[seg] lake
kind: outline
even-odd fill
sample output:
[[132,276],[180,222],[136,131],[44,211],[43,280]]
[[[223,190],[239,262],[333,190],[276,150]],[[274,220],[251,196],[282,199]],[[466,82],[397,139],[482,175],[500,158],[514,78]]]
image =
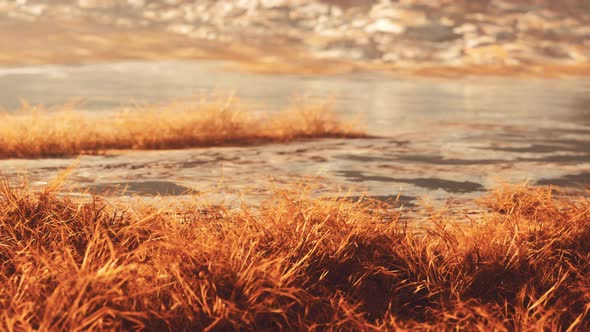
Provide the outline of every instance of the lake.
[[[350,191],[353,196],[364,192],[381,199],[401,196],[409,207],[422,197],[437,202],[471,198],[502,182],[522,182],[578,187],[590,184],[590,78],[533,79],[478,77],[455,79],[434,79],[394,76],[381,73],[361,73],[327,76],[265,75],[226,70],[221,62],[123,62],[73,66],[54,65],[4,68],[0,69],[0,107],[10,111],[19,107],[19,97],[31,103],[53,106],[76,100],[81,110],[96,112],[111,111],[131,102],[158,103],[197,96],[226,95],[233,93],[255,110],[276,111],[295,98],[303,97],[313,100],[333,100],[335,110],[347,117],[360,116],[369,133],[380,138],[347,140],[320,140],[246,147],[225,147],[162,151],[143,151],[104,156],[84,156],[70,178],[77,186],[100,192],[109,189],[127,187],[127,194],[178,195],[186,191],[199,192],[219,189],[230,194],[245,192],[263,197],[268,194],[269,182],[277,186],[299,179],[323,184],[317,192],[339,194],[338,190]],[[72,164],[72,159],[16,160],[0,160],[0,167],[5,176],[14,177],[25,172],[31,181],[42,183],[50,180],[58,171]]]

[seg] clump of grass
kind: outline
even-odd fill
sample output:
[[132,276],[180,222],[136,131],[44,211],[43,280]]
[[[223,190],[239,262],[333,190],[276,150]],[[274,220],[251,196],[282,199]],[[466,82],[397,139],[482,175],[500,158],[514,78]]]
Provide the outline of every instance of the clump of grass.
[[291,141],[296,139],[337,137],[346,138],[367,136],[360,130],[354,128],[356,124],[339,119],[327,104],[297,102],[282,111],[263,113],[243,110],[245,109],[231,99],[223,102],[174,102],[161,106],[138,106],[110,114],[81,112],[65,106],[56,110],[49,110],[39,106],[31,106],[24,103],[22,109],[16,112],[0,114],[0,158],[23,157],[43,157],[101,153],[107,150],[136,149],[170,149],[237,144],[250,144]]
[[115,206],[98,197],[82,203],[57,194],[55,185],[37,194],[3,185],[0,189],[0,329],[5,330],[96,330],[101,329],[198,330],[317,330],[444,329],[463,328],[499,331],[553,329],[583,330],[590,328],[590,201],[586,198],[554,197],[548,189],[508,188],[496,192],[485,200],[494,210],[477,217],[472,226],[452,228],[452,218],[433,214],[434,227],[426,232],[417,232],[398,224],[398,213],[379,202],[308,198],[298,190],[280,192],[256,208],[245,205],[238,211],[218,206],[165,210],[147,205]]

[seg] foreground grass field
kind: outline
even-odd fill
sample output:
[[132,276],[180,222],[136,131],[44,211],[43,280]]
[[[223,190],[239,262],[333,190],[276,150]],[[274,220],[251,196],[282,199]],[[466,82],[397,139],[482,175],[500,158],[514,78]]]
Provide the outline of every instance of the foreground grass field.
[[590,324],[590,200],[565,196],[548,187],[503,187],[480,200],[490,212],[473,217],[473,224],[454,228],[452,216],[433,212],[430,218],[433,226],[428,232],[415,232],[401,224],[397,212],[378,202],[353,202],[343,199],[311,199],[297,189],[278,193],[259,207],[244,206],[238,210],[196,202],[189,206],[163,209],[144,205],[113,205],[96,196],[92,201],[74,201],[58,194],[58,186],[49,186],[39,194],[12,188],[5,182],[0,189],[0,330],[100,330],[104,329],[193,330],[313,330],[443,329],[466,328],[473,330],[588,330]]
[[81,112],[65,106],[56,110],[50,110],[24,103],[22,109],[16,112],[7,112],[0,114],[0,158],[45,157],[85,154],[95,154],[110,150],[147,149],[171,149],[236,144],[241,145],[248,144],[289,141],[298,139],[335,137],[348,138],[367,136],[360,130],[356,130],[357,124],[339,119],[326,103],[294,103],[283,111],[263,113],[246,110],[237,102],[229,99],[215,102],[202,101],[188,102],[173,102],[166,105],[154,106],[136,106],[112,114]]

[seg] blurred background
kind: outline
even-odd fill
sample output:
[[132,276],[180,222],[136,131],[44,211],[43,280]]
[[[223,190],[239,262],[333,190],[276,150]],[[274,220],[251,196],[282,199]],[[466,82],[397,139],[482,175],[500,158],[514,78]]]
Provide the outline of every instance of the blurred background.
[[[530,71],[530,66],[539,64],[565,66],[587,65],[590,55],[590,2],[586,0],[527,0],[519,1],[497,0],[380,0],[225,0],[0,0],[0,64],[76,63],[98,61],[134,59],[218,59],[233,60],[252,70],[283,72],[337,72],[357,70],[361,67],[380,68],[429,68],[434,75],[447,73],[442,68],[486,67],[495,73],[504,73],[501,68],[510,67],[510,71]],[[578,73],[588,68],[577,68]]]

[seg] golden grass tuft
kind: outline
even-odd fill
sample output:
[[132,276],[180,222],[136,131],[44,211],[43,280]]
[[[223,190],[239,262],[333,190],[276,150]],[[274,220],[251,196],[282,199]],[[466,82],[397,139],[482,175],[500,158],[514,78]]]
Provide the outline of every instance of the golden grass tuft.
[[355,129],[356,123],[340,120],[326,103],[294,103],[283,111],[263,113],[243,110],[232,98],[225,101],[172,102],[163,106],[138,106],[113,113],[94,113],[74,111],[72,107],[65,106],[57,110],[49,110],[40,106],[33,106],[23,103],[22,109],[16,112],[6,112],[0,115],[0,158],[45,157],[55,157],[82,154],[95,154],[110,150],[145,149],[173,149],[225,145],[237,145],[292,141],[297,139],[338,137],[342,138],[367,137],[362,131]]
[[56,194],[55,187],[35,194],[25,189],[14,189],[4,182],[0,190],[0,330],[101,330],[105,329],[192,330],[300,330],[461,329],[509,331],[516,330],[587,330],[590,326],[590,200],[554,195],[552,189],[516,187],[500,189],[482,201],[493,210],[477,217],[472,226],[452,227],[452,218],[431,217],[436,226],[422,233],[400,225],[397,213],[378,202],[307,198],[297,190],[280,192],[256,208],[244,205],[239,211],[205,204],[198,208],[159,209],[148,205],[113,206],[99,197],[82,203]]

